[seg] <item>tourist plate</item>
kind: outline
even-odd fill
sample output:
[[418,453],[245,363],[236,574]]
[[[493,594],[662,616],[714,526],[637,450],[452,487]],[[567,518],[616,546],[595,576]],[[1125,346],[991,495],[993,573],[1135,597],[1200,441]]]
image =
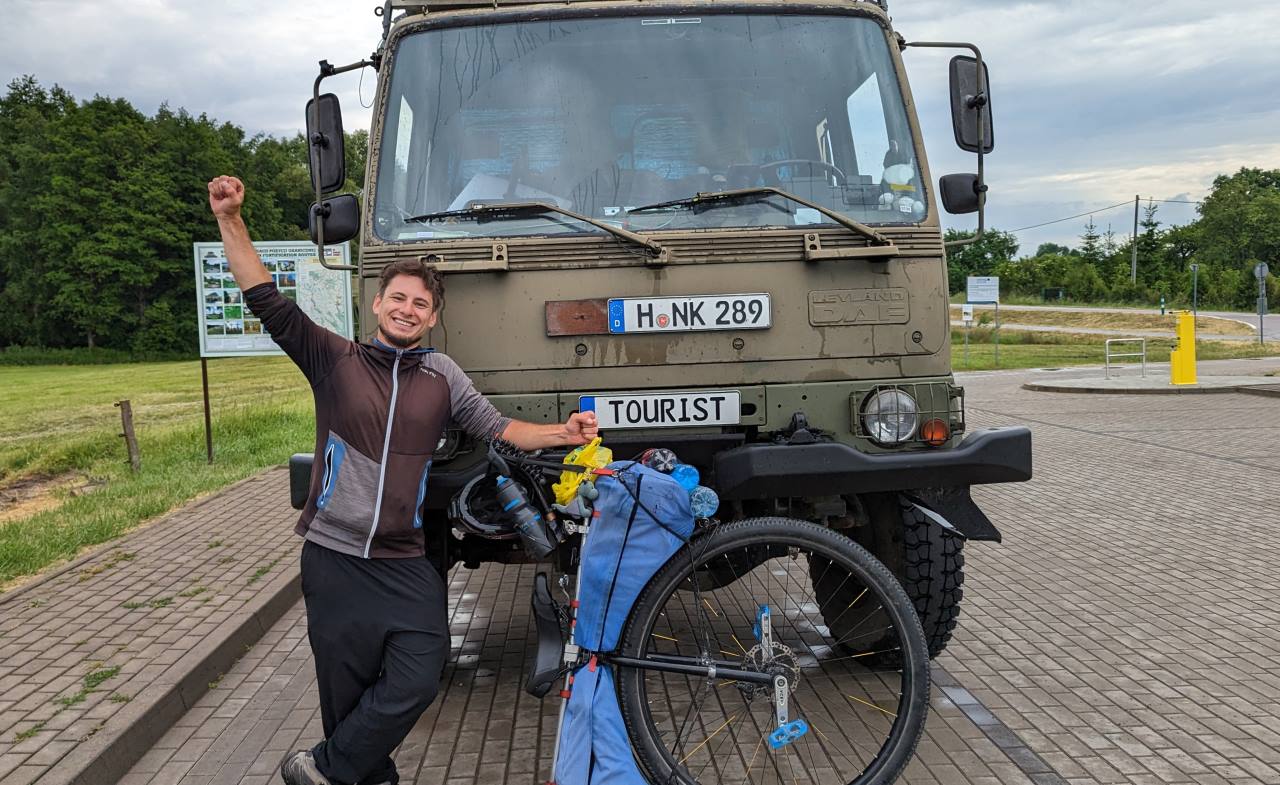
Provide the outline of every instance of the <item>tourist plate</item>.
[[666,392],[656,394],[582,395],[579,400],[580,411],[596,411],[599,427],[603,429],[618,428],[692,427],[714,425],[737,425],[740,421],[741,403],[739,390],[720,390],[715,391]]

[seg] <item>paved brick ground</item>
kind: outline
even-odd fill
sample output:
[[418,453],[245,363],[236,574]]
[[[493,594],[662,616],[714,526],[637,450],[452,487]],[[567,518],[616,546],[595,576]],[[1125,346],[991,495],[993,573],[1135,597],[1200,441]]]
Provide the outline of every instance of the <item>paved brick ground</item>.
[[[1033,373],[964,375],[972,425],[1029,424],[1035,433],[1037,478],[1031,483],[978,489],[974,495],[1005,533],[1005,544],[969,547],[965,612],[957,639],[938,662],[944,688],[937,691],[927,737],[905,781],[952,783],[1280,783],[1280,544],[1280,507],[1274,501],[1280,478],[1280,399],[1240,395],[1137,397],[1033,393],[1018,389]],[[549,763],[555,701],[537,702],[519,689],[533,636],[526,609],[531,569],[490,567],[451,575],[454,658],[441,696],[396,755],[407,783],[459,785],[536,782]],[[283,752],[317,738],[320,730],[301,608],[294,608],[132,769],[124,783],[266,783]],[[1202,364],[1200,372],[1251,373],[1280,368],[1276,360],[1251,363]]]
[[242,483],[224,493],[192,505],[34,585],[0,598],[0,781],[5,785],[23,785],[46,775],[70,753],[122,731],[122,722],[139,707],[131,703],[149,686],[171,682],[176,662],[209,642],[221,626],[270,591],[277,591],[282,571],[295,568],[299,542],[287,523],[297,515],[288,505],[286,471],[278,468]]
[[[488,566],[476,571],[455,569],[450,581],[452,654],[440,699],[424,715],[396,754],[404,785],[523,785],[544,782],[551,765],[558,699],[540,701],[523,692],[524,673],[535,635],[527,609],[533,568]],[[311,656],[305,637],[305,617],[300,603],[271,630],[122,781],[119,785],[261,785],[279,781],[275,768],[286,751],[313,744],[321,735]],[[935,692],[934,711],[918,753],[902,781],[910,785],[931,785],[967,782],[983,785],[1025,785],[1032,781],[940,689]]]
[[[973,376],[965,380],[974,425],[1030,424],[1035,434],[1036,479],[1029,484],[978,489],[974,497],[1002,525],[1006,543],[969,549],[964,624],[943,665],[1071,783],[1280,783],[1280,446],[1280,400],[1239,394],[1207,396],[1093,396],[1026,392],[1017,383],[1047,374],[1030,374]],[[1271,361],[1205,365],[1214,373],[1260,372],[1278,367]]]

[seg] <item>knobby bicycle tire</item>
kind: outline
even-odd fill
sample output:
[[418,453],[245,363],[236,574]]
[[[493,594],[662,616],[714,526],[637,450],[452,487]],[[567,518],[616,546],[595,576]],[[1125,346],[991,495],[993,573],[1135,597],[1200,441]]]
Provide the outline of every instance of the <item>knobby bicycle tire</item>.
[[[707,785],[784,782],[799,785],[885,785],[895,780],[909,761],[923,730],[929,699],[928,650],[916,612],[897,579],[865,549],[840,534],[808,522],[783,518],[758,518],[722,525],[692,540],[665,564],[641,593],[623,631],[619,655],[640,659],[718,662],[721,667],[786,675],[790,684],[789,717],[806,719],[809,732],[776,750],[767,740],[776,725],[772,689],[730,680],[618,666],[618,689],[623,717],[637,757],[654,785]],[[878,599],[867,619],[887,620],[889,637],[901,648],[899,664],[893,671],[868,667],[832,636],[811,588],[829,574],[857,586],[857,593]],[[757,638],[760,606],[768,605],[775,644],[768,652]],[[869,630],[876,640],[886,640],[886,629]]]

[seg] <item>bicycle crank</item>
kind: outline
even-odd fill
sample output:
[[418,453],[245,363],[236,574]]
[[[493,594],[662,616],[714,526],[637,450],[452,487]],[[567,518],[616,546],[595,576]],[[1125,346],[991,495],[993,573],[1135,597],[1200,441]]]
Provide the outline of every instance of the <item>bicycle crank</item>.
[[[774,709],[776,727],[768,736],[769,745],[776,751],[804,736],[810,728],[803,718],[791,719],[789,709],[789,697],[799,682],[800,672],[794,652],[790,647],[774,640],[772,626],[772,614],[768,605],[760,605],[753,632],[759,642],[744,655],[743,669],[755,670],[772,675],[771,701]],[[740,684],[739,688],[749,699],[770,692],[769,686],[757,684]]]

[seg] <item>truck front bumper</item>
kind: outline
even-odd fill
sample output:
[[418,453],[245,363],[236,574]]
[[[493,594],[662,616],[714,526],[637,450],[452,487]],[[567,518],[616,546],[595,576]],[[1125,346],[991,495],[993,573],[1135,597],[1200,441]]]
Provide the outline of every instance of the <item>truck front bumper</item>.
[[1032,477],[1031,436],[1028,427],[994,427],[970,433],[954,448],[914,450],[897,453],[867,454],[845,444],[830,442],[810,444],[749,444],[723,452],[715,457],[715,486],[721,498],[736,499],[819,496],[951,487],[1025,481]]

